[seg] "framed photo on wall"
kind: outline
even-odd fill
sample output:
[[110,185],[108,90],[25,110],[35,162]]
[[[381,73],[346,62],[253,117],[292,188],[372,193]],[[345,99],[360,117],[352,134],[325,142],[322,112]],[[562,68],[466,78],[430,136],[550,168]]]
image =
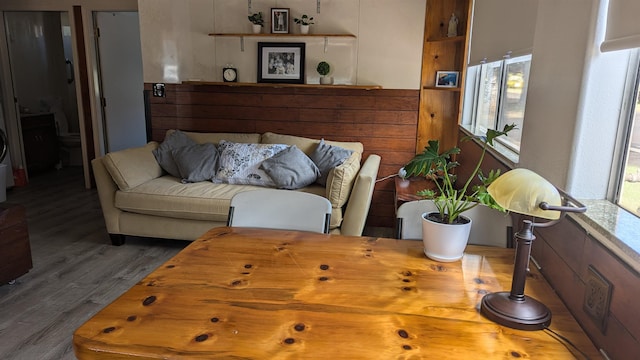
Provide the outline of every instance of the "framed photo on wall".
[[258,42],[258,60],[257,83],[283,83],[304,84],[305,80],[305,43],[286,43]]
[[276,33],[289,34],[289,17],[290,11],[289,13],[289,8],[271,8],[271,33]]
[[459,78],[459,71],[437,71],[436,80],[436,87],[449,87],[453,88],[458,86]]

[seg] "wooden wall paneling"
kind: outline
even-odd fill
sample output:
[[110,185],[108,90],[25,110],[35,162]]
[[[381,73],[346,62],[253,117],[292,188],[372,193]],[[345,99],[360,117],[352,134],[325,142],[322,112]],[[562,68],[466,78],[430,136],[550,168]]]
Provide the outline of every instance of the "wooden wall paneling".
[[[630,268],[622,263],[613,255],[597,240],[587,235],[585,249],[585,263],[580,276],[586,279],[587,266],[592,265],[606,278],[614,285],[610,308],[611,314],[627,328],[630,333],[640,342],[640,314],[637,310],[638,299],[640,298],[640,275]],[[640,354],[639,350],[636,354]]]
[[[414,156],[419,105],[419,90],[373,90],[336,87],[300,87],[258,86],[254,84],[229,86],[222,84],[166,84],[166,98],[150,97],[149,102],[152,126],[152,140],[162,141],[167,129],[203,132],[234,132],[257,133],[272,132],[338,141],[361,141],[365,149],[364,157],[374,153],[382,156],[379,177],[394,174]],[[395,216],[393,204],[393,179],[376,183],[368,224],[372,226],[392,227]],[[151,84],[145,84],[145,89],[151,90]]]
[[[541,267],[541,272],[552,286],[590,337],[599,348],[603,348],[612,359],[627,359],[640,352],[640,314],[633,311],[640,293],[638,274],[624,265],[595,239],[587,235],[584,230],[569,217],[560,223],[544,231],[536,230],[537,239],[533,243],[532,255]],[[587,268],[591,264],[614,285],[606,329],[604,334],[583,309]],[[553,329],[553,318],[551,326]]]

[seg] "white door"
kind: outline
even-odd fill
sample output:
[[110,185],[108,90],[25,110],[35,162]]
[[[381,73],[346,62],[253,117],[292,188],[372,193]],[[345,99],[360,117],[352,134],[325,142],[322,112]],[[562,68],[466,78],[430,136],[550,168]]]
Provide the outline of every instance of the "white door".
[[102,101],[104,152],[111,152],[146,144],[146,132],[143,90],[143,79],[139,21],[138,12],[94,12],[94,19],[99,35],[97,39]]

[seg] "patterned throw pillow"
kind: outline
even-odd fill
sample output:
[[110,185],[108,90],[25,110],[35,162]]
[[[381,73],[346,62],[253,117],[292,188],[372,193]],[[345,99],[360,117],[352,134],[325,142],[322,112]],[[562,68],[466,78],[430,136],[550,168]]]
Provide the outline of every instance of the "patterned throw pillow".
[[263,161],[286,149],[289,145],[279,144],[257,144],[237,143],[221,140],[218,146],[218,150],[220,155],[218,168],[214,182],[220,182],[232,184],[236,184],[253,185],[269,187],[275,187],[273,180],[260,167]]

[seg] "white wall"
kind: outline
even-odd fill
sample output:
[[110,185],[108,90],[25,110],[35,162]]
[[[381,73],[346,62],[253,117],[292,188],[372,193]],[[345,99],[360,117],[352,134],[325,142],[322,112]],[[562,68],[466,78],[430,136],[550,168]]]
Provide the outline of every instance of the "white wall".
[[[403,0],[401,5],[392,0],[322,0],[320,14],[316,13],[316,0],[252,0],[252,12],[262,11],[267,20],[263,32],[270,33],[270,7],[290,8],[291,19],[304,13],[314,17],[311,33],[353,33],[357,38],[328,38],[327,52],[324,51],[324,38],[302,37],[282,38],[244,37],[244,51],[241,51],[240,37],[209,37],[208,33],[249,33],[251,25],[247,18],[248,12],[248,2],[235,0],[190,0],[184,1],[160,0],[138,0],[138,6],[140,14],[144,81],[174,83],[190,80],[211,81],[221,81],[222,66],[230,62],[239,69],[239,82],[257,82],[257,42],[306,42],[306,83],[318,83],[319,77],[314,68],[323,59],[332,65],[332,74],[337,84],[380,85],[386,88],[409,89],[419,89],[422,53],[422,42],[426,1],[422,0]],[[293,21],[290,26],[291,33],[299,32]]]
[[607,0],[558,0],[554,1],[540,1],[538,10],[529,87],[526,107],[519,166],[534,170],[557,186],[563,188],[577,198],[604,199],[607,195],[622,104],[622,99],[628,62],[628,53],[601,53],[599,48],[603,35]]

